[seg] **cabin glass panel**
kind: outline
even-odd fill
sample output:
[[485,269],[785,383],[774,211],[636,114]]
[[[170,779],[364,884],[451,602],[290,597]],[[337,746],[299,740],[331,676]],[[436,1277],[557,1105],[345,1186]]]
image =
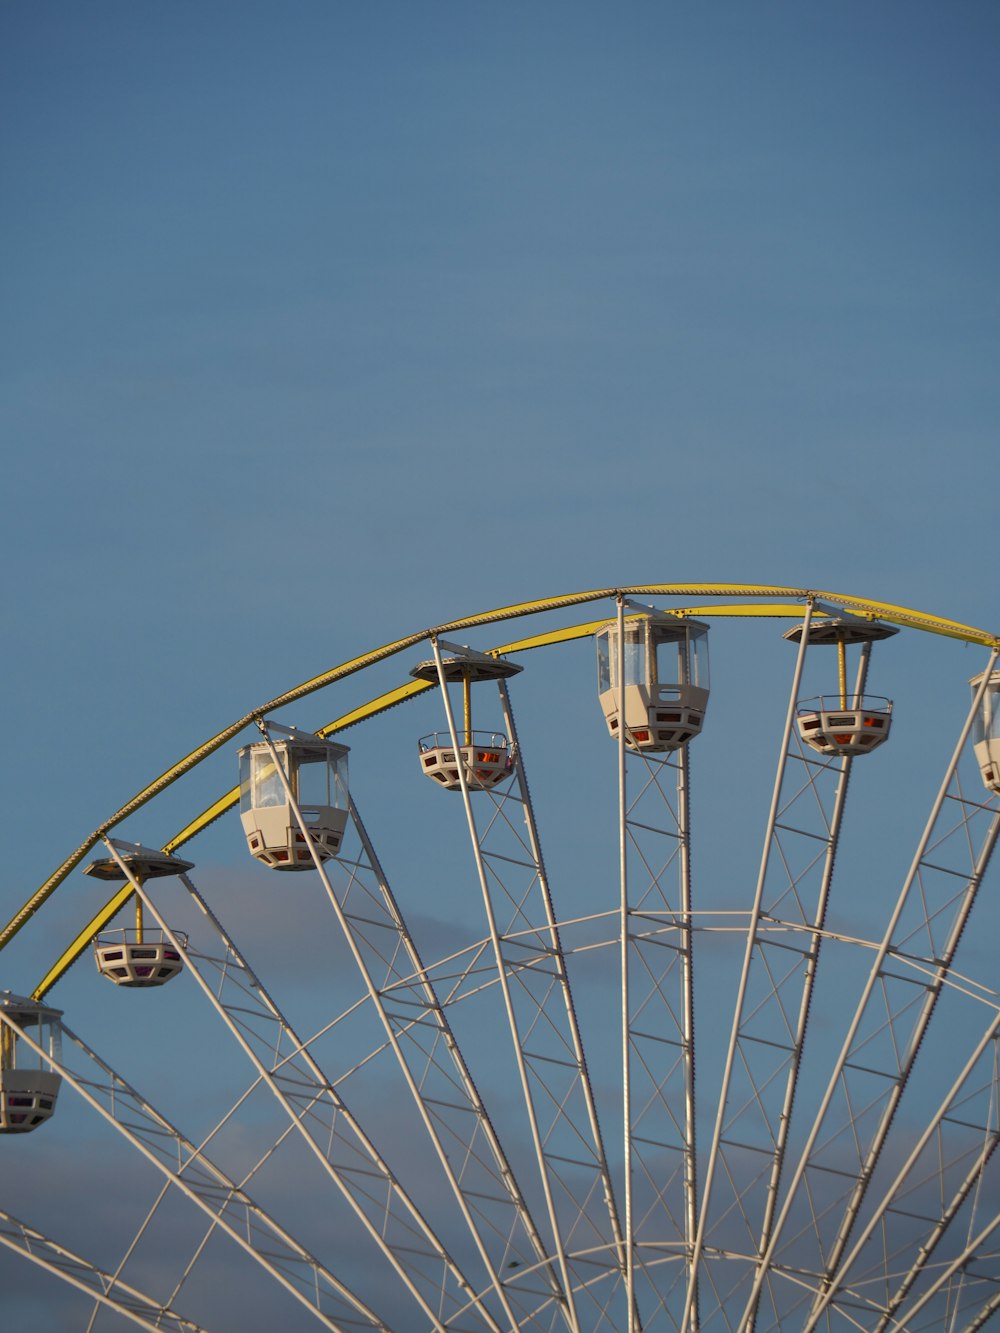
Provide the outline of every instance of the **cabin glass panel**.
[[240,751],[239,758],[240,800],[240,809],[241,813],[249,812],[252,808],[252,766],[250,749],[248,747]]
[[[647,681],[646,666],[647,659],[646,626],[644,622],[639,624],[626,624],[624,638],[624,682],[625,686],[636,685],[645,685]],[[617,674],[617,663],[613,663],[612,677]]]
[[[44,1063],[40,1056],[24,1042],[15,1042],[13,1065],[21,1069],[41,1069]],[[47,1044],[43,1030],[40,1016],[28,1015],[22,1015],[19,1024],[20,1029],[30,1040],[34,1041],[44,1048]]]
[[659,631],[654,627],[652,631],[657,638],[656,647],[656,680],[661,698],[673,696],[677,697],[676,687],[688,685],[705,690],[710,689],[709,678],[707,628],[687,625],[675,631]]
[[58,1023],[49,1021],[43,1029],[44,1037],[44,1044],[49,1054],[57,1063],[61,1063],[62,1057],[62,1030]]
[[679,697],[677,686],[686,683],[686,655],[684,638],[661,639],[656,645],[656,681],[659,687],[659,698]]
[[[625,625],[623,657],[624,661],[624,685],[646,685],[647,644],[645,623]],[[599,693],[603,693],[612,688],[618,688],[618,636],[616,627],[610,626],[597,636]]]
[[598,635],[597,640],[599,693],[603,693],[611,688],[610,643],[610,634],[606,631]]
[[[46,1014],[20,1013],[17,1025],[28,1038],[36,1043],[57,1062],[61,1062],[62,1051],[61,1030]],[[36,1069],[44,1070],[48,1068],[46,1061],[25,1042],[16,1041],[16,1035],[5,1026],[4,1037],[5,1058],[3,1062],[5,1068]]]
[[297,793],[299,804],[303,806],[330,806],[335,803],[331,798],[331,773],[325,755],[312,755],[300,754],[297,765],[298,789]]
[[[988,684],[974,722],[974,743],[986,741],[1000,741],[1000,673]],[[976,693],[981,677],[972,684],[973,696]]]
[[265,746],[255,751],[251,751],[252,775],[251,798],[253,808],[264,808],[280,806],[286,804],[287,798],[281,775],[270,753]]
[[299,805],[347,808],[347,757],[332,755],[325,750],[313,752],[300,752],[296,757]]
[[707,627],[688,626],[688,634],[690,649],[689,656],[690,684],[702,689],[710,690],[708,639],[708,632]]

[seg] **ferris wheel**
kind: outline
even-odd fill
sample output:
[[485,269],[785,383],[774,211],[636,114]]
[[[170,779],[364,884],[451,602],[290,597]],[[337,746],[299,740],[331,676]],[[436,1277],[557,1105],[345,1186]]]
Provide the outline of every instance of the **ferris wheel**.
[[[1000,636],[885,602],[802,588],[685,583],[595,590],[467,616],[359,655],[246,713],[150,783],[73,850],[0,932],[0,962],[50,948],[31,994],[0,992],[0,1291],[37,1277],[59,1302],[61,1327],[230,1330],[263,1327],[487,1333],[669,1330],[979,1330],[1000,1305],[1000,1008],[998,879],[988,868],[1000,826]],[[498,641],[497,627],[525,620],[531,633]]]

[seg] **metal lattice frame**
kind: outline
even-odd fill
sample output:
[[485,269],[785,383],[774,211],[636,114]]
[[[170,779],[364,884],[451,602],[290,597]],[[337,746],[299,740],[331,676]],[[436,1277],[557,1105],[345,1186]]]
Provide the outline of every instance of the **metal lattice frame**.
[[[493,1127],[471,1073],[422,962],[353,800],[350,814],[363,848],[354,864],[341,859],[350,872],[345,882],[335,887],[314,849],[315,865],[412,1098],[507,1322],[513,1327],[532,1317],[532,1311],[553,1298],[567,1314],[565,1290],[561,1288],[547,1249]],[[308,836],[306,825],[265,727],[263,732],[303,836]],[[518,1278],[505,1280],[500,1274],[511,1267],[518,1269]]]
[[[500,703],[516,760],[509,783],[472,797],[460,764],[459,780],[488,934],[461,954],[424,965],[355,805],[350,814],[358,849],[317,871],[383,1036],[379,1047],[394,1063],[465,1229],[455,1251],[415,1204],[345,1101],[343,1072],[335,1085],[291,1026],[190,879],[182,881],[222,944],[222,953],[187,949],[187,965],[285,1114],[286,1126],[242,1182],[209,1161],[205,1150],[222,1123],[197,1148],[67,1029],[71,1052],[91,1073],[48,1062],[144,1156],[207,1217],[208,1229],[169,1301],[157,1306],[124,1282],[124,1267],[110,1275],[52,1247],[45,1266],[141,1324],[155,1308],[159,1327],[195,1328],[173,1315],[173,1303],[213,1231],[229,1234],[320,1322],[331,1328],[387,1328],[377,1314],[245,1192],[248,1182],[288,1136],[299,1135],[405,1292],[422,1327],[437,1330],[562,1329],[699,1330],[846,1326],[869,1330],[982,1327],[1000,1306],[996,1200],[1000,1163],[1000,999],[971,985],[968,993],[988,1006],[975,1046],[900,1161],[880,1169],[917,1056],[946,987],[954,987],[956,951],[1000,830],[1000,801],[963,788],[975,700],[881,941],[871,942],[872,961],[811,1128],[801,1144],[791,1132],[821,951],[846,938],[825,925],[853,761],[821,758],[803,747],[791,726],[812,615],[830,613],[809,593],[753,903],[741,922],[745,947],[712,1136],[696,1136],[693,956],[719,927],[699,916],[693,897],[689,755],[632,754],[618,737],[620,910],[605,943],[618,951],[621,984],[622,1160],[606,1151],[571,988],[573,929],[555,913],[509,694],[501,681]],[[531,1165],[505,1151],[448,1016],[453,1007],[489,993],[508,1024]],[[433,647],[452,745],[461,753],[435,631],[411,636],[281,696],[281,704],[425,639]],[[428,688],[422,681],[399,688],[323,730],[326,735]],[[845,608],[905,625],[931,621],[905,609],[842,598]],[[2,948],[82,854],[79,848],[0,935]],[[448,629],[607,596],[604,590],[455,622]],[[135,893],[172,937],[145,885],[131,881],[104,909],[104,921]],[[103,826],[98,837],[180,775],[183,760]],[[996,639],[940,620],[936,631],[994,646],[982,688],[997,658]],[[620,647],[628,593],[665,593],[657,587],[617,591]],[[593,632],[592,624],[525,642],[528,647]],[[232,803],[230,794],[190,825],[197,832]],[[72,958],[73,945],[37,990],[39,998]],[[201,757],[245,725],[247,718],[195,753]]]
[[[533,1146],[571,1326],[580,1328],[575,1292],[579,1290],[595,1303],[599,1317],[607,1315],[616,1294],[616,1284],[589,1285],[596,1268],[605,1273],[610,1258],[623,1261],[623,1237],[571,992],[569,978],[545,870],[537,824],[526,777],[524,759],[507,685],[499,680],[500,705],[512,750],[513,772],[503,786],[479,795],[488,805],[485,819],[476,819],[464,764],[458,767],[459,783],[495,964]],[[453,750],[458,757],[462,752],[447,687],[438,640],[433,643],[440,690]],[[574,1263],[567,1257],[570,1249],[579,1256]]]
[[[850,756],[825,757],[805,746],[793,724],[806,653],[812,603],[806,609],[794,671],[726,1062],[703,1204],[703,1225],[698,1248],[706,1243],[715,1254],[749,1253],[761,1257],[768,1249],[778,1200],[852,764]],[[721,1313],[751,1276],[751,1268],[735,1263],[736,1276],[718,1296],[716,1310]],[[867,643],[861,655],[854,695],[863,696],[869,659]],[[754,1327],[760,1295],[752,1301],[746,1323]],[[795,929],[794,937],[774,932],[781,925]]]
[[[833,1281],[969,915],[1000,829],[1000,812],[995,805],[963,796],[957,770],[995,657],[994,653],[966,720],[876,957],[819,1109],[758,1268],[747,1312],[751,1312],[774,1258],[779,1262],[782,1233],[800,1191],[807,1200],[820,1265],[821,1293]],[[858,1165],[849,1173],[826,1162],[843,1148]],[[832,1200],[826,1185],[839,1173],[844,1182]],[[859,1111],[864,1108],[866,1125],[859,1127]]]
[[[694,1252],[697,1211],[697,1181],[694,1064],[693,951],[691,920],[690,763],[687,747],[668,757],[628,751],[624,724],[618,729],[621,1013],[622,1026],[625,1177],[630,1331],[666,1315],[671,1296],[686,1278],[691,1300],[690,1323],[696,1328],[698,1305]],[[674,1275],[658,1290],[655,1284],[636,1281],[637,1257],[640,1271],[647,1256],[673,1261]],[[617,680],[624,684],[625,598],[618,598]],[[618,717],[625,719],[624,702],[619,694]]]
[[121,1280],[117,1275],[107,1273],[69,1249],[5,1211],[0,1210],[0,1244],[20,1254],[62,1281],[94,1298],[99,1307],[111,1309],[150,1333],[205,1333],[201,1326]]
[[110,852],[157,923],[178,950],[206,996],[288,1116],[292,1128],[301,1135],[327,1177],[349,1203],[359,1221],[416,1302],[430,1327],[444,1332],[443,1318],[453,1320],[469,1306],[478,1319],[474,1327],[484,1326],[496,1333],[498,1325],[477,1297],[473,1287],[391,1171],[343,1099],[294,1030],[187,874],[178,876],[219,939],[224,952],[219,958],[194,951],[171,929],[146,886],[140,885],[112,841],[106,840]]
[[345,1284],[303,1246],[237,1183],[209,1159],[202,1149],[184,1137],[161,1113],[65,1024],[61,1025],[65,1050],[81,1059],[81,1069],[71,1068],[65,1059],[58,1061],[0,1012],[0,1022],[19,1033],[17,1038],[54,1070],[136,1150],[166,1177],[170,1184],[206,1215],[214,1226],[226,1234],[323,1325],[340,1333],[355,1329],[374,1329],[389,1333],[388,1326]]
[[[810,1319],[814,1325],[839,1292],[850,1288],[881,1314],[875,1327],[878,1333],[891,1326],[911,1291],[933,1263],[937,1249],[968,1203],[966,1230],[976,1228],[976,1197],[1000,1137],[1000,1063],[998,1057],[1000,1014],[993,1015],[976,1046],[882,1198],[877,1203]],[[888,1252],[889,1266],[882,1262],[891,1240],[885,1219],[893,1213],[903,1218],[928,1217],[939,1210],[939,1215],[902,1280],[894,1288],[887,1275],[906,1262],[906,1248]]]

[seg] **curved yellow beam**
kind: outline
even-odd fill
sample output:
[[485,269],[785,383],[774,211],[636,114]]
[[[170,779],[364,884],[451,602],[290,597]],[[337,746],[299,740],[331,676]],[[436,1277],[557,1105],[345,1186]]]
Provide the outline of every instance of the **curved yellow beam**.
[[[173,765],[106,820],[56,869],[0,932],[0,951],[35,913],[101,837],[258,719],[326,686],[418,644],[433,635],[446,636],[471,628],[616,597],[694,597],[793,598],[793,602],[743,602],[686,607],[675,613],[700,617],[743,616],[798,617],[801,613],[799,602],[815,597],[859,615],[991,647],[1000,645],[1000,635],[894,604],[822,590],[771,585],[724,583],[679,583],[607,588],[514,604],[410,634],[313,677],[240,718]],[[41,998],[127,900],[130,892],[117,893],[87,926],[36,989],[35,996]],[[412,682],[378,698],[329,724],[316,734],[327,736],[397,704],[429,687],[425,682]],[[586,636],[606,622],[606,618],[524,639],[492,650],[496,653],[522,651]],[[174,851],[237,803],[238,788],[225,794],[169,842],[163,850]]]

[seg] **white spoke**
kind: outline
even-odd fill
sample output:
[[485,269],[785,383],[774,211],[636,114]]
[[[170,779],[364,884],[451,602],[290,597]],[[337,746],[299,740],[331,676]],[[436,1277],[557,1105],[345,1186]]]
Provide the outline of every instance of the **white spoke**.
[[0,1209],[0,1244],[45,1269],[61,1280],[94,1298],[99,1307],[112,1309],[138,1326],[154,1333],[203,1333],[201,1326],[183,1317],[167,1306],[162,1305],[114,1275],[103,1272],[80,1256]]
[[[1000,991],[991,972],[1000,907],[987,875],[1000,827],[1000,636],[904,608],[812,590],[715,584],[596,590],[466,617],[355,655],[230,724],[153,780],[72,851],[0,932],[5,981],[48,965],[30,998],[0,991],[0,1243],[30,1302],[41,1269],[90,1333],[113,1321],[181,1333],[216,1333],[221,1318],[391,1333],[837,1333],[966,1333],[1000,1319]],[[111,836],[143,815],[146,840],[172,832],[188,774],[247,729],[238,786],[192,814],[160,851]],[[329,687],[332,722],[315,732],[293,729],[274,713]],[[949,639],[990,653],[964,724],[969,664]],[[240,814],[199,842],[200,872],[174,854],[239,803]],[[53,1240],[82,1195],[85,1181],[94,1227]],[[503,644],[488,627],[537,616],[542,630]],[[103,839],[111,855],[53,896],[74,866]],[[869,674],[904,682],[895,704],[866,694]],[[60,1023],[95,1026],[116,1067]],[[492,731],[472,730],[472,696],[493,710]],[[68,969],[91,945],[99,969]],[[710,704],[706,652],[710,628],[715,676]],[[257,862],[231,865],[236,840]],[[414,657],[402,684],[399,653]]]
[[[245,1192],[76,1035],[63,1024],[62,1033],[72,1051],[84,1058],[80,1072],[56,1061],[26,1035],[19,1036],[128,1142],[177,1188],[322,1323],[335,1331],[362,1328],[388,1331],[387,1326],[360,1299]],[[9,1027],[9,1020],[0,1012],[0,1022]]]

